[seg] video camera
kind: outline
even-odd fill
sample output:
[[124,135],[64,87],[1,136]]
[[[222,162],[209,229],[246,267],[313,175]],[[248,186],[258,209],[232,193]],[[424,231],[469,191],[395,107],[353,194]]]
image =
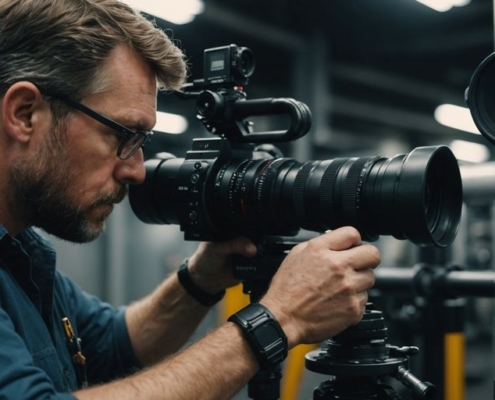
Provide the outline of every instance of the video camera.
[[[244,89],[254,71],[254,56],[250,49],[231,45],[204,50],[204,78],[185,85],[178,95],[183,98],[196,98],[197,117],[214,137],[195,139],[183,159],[170,155],[146,161],[146,177],[144,183],[130,187],[130,200],[133,211],[144,223],[179,224],[186,240],[217,241],[246,235],[259,246],[256,258],[233,257],[232,268],[234,276],[243,282],[245,293],[250,293],[251,303],[259,300],[289,249],[298,241],[289,239],[303,229],[320,232],[348,225],[356,227],[364,240],[371,241],[382,235],[391,235],[398,239],[408,239],[417,245],[447,247],[456,237],[462,206],[462,186],[458,162],[447,146],[420,147],[407,154],[400,154],[390,158],[382,156],[339,158],[331,160],[301,162],[281,156],[273,143],[293,142],[305,135],[311,127],[311,113],[306,104],[291,98],[271,98],[248,100]],[[406,347],[397,348],[387,344],[382,314],[367,304],[363,320],[325,343],[323,348],[306,354],[306,366],[309,370],[333,376],[331,380],[324,382],[315,390],[313,399],[398,399],[397,391],[382,381],[384,377],[393,377],[412,390],[415,398],[428,399],[434,396],[435,388],[427,382],[420,382],[408,369],[409,357],[417,353],[418,348]],[[261,370],[249,382],[248,394],[251,399],[279,399],[280,366]],[[256,116],[285,116],[290,122],[285,130],[258,132],[247,118]]]
[[[298,140],[310,130],[312,114],[306,104],[290,98],[271,98],[248,100],[244,89],[254,71],[255,61],[250,49],[233,45],[204,50],[204,78],[185,85],[178,95],[183,98],[196,98],[198,118],[215,137],[194,139],[191,148],[182,159],[173,156],[151,159],[146,162],[146,178],[144,184],[130,187],[130,203],[135,214],[146,223],[180,225],[186,240],[217,241],[243,235],[255,239],[272,235],[295,236],[301,228],[320,232],[346,225],[355,226],[365,240],[375,240],[381,235],[391,235],[398,239],[408,239],[419,245],[449,246],[456,236],[462,205],[462,186],[457,160],[447,146],[419,147],[407,154],[400,154],[390,158],[381,156],[338,158],[332,160],[299,162],[291,158],[275,156],[277,150],[272,144]],[[247,117],[286,115],[291,120],[287,129],[278,131],[256,132]]]

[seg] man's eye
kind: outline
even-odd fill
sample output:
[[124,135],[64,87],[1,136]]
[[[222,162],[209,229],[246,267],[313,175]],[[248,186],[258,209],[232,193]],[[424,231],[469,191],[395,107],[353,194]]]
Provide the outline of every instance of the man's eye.
[[122,140],[128,136],[130,136],[129,133],[123,131],[117,130],[113,130],[113,132],[118,138]]

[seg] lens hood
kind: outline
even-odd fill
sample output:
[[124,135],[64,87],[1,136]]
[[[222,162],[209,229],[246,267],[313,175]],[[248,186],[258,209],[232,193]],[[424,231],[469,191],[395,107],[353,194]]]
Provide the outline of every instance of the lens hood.
[[495,144],[495,53],[493,53],[482,61],[475,71],[465,92],[465,99],[469,108],[475,124],[483,136],[492,143]]

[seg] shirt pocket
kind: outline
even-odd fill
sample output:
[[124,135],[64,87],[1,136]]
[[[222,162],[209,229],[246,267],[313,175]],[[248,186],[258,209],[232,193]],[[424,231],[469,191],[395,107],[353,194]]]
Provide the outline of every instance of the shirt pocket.
[[50,345],[38,351],[32,352],[33,361],[34,365],[44,371],[49,377],[57,391],[62,392],[68,392],[72,386],[69,382],[75,381],[75,377],[71,366],[62,366],[59,360],[55,347]]

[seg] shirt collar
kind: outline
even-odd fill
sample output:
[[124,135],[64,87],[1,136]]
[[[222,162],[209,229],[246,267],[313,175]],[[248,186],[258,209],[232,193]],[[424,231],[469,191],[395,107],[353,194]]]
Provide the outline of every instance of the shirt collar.
[[53,287],[55,274],[56,258],[56,253],[54,247],[46,240],[39,235],[33,228],[29,228],[13,238],[9,235],[4,226],[0,223],[0,260],[29,297],[37,308],[48,326],[52,325],[51,317],[53,298]]
[[[13,239],[19,241],[31,257],[31,255],[29,250],[41,248],[45,251],[50,253],[55,254],[55,250],[53,246],[49,241],[45,239],[33,228],[28,228],[22,232]],[[5,237],[10,235],[2,223],[0,221],[0,241]]]

